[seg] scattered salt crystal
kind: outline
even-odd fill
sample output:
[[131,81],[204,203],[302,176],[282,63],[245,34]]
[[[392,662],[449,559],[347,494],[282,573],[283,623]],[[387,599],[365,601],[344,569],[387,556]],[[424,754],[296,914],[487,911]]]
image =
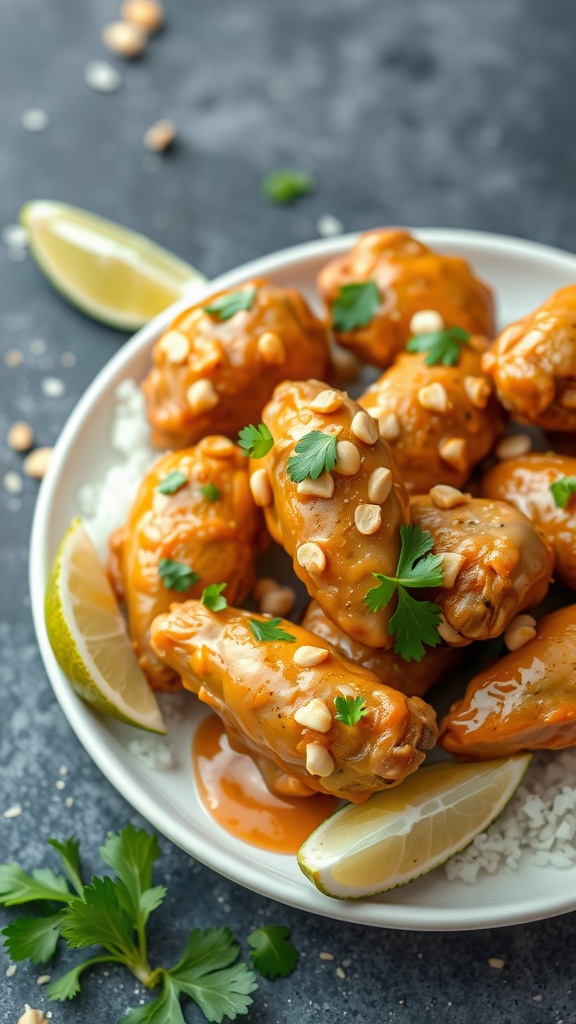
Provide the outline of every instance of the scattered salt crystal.
[[47,113],[39,108],[33,108],[24,112],[21,119],[22,126],[26,131],[34,133],[43,131],[47,127],[49,120]]
[[6,970],[6,973],[5,971],[7,977],[13,977],[17,970],[17,965],[15,964],[10,964]]
[[69,796],[65,799],[64,803],[67,808],[71,808],[73,805],[74,801],[73,797]]
[[166,741],[159,737],[153,736],[148,736],[129,741],[128,750],[143,763],[147,767],[153,770],[167,770],[175,767],[175,761],[173,751]]
[[20,475],[14,471],[9,471],[4,474],[3,483],[6,490],[11,494],[18,494],[22,491],[23,485],[23,481]]
[[113,66],[107,62],[102,60],[95,60],[88,63],[85,68],[84,73],[85,80],[88,86],[94,90],[104,93],[111,93],[117,91],[120,87],[122,83],[122,77],[119,71]]
[[65,782],[61,779],[60,779],[56,781],[55,786],[58,790],[63,790],[65,787]]
[[29,347],[32,354],[36,356],[41,356],[45,354],[47,350],[47,345],[44,339],[39,338],[32,340]]
[[22,813],[22,808],[20,804],[15,804],[3,811],[3,817],[9,819],[17,817]]
[[344,227],[341,221],[336,217],[330,214],[325,214],[318,219],[316,227],[318,234],[322,237],[333,237],[342,234],[344,230]]
[[46,397],[58,398],[64,395],[66,388],[64,383],[61,379],[53,377],[45,377],[41,383],[41,390]]
[[4,227],[1,234],[2,240],[9,248],[22,249],[26,248],[28,241],[28,234],[27,230],[23,225],[17,224],[11,224]]
[[68,774],[68,770],[67,766],[63,765],[59,767],[59,774],[63,776],[67,776]]

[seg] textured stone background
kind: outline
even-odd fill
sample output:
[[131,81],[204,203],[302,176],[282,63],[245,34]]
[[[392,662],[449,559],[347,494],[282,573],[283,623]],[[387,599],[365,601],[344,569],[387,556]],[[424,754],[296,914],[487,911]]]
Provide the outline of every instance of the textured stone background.
[[[166,0],[169,24],[142,61],[121,66],[124,85],[113,96],[95,93],[84,84],[84,66],[103,54],[99,30],[117,14],[116,0],[0,0],[0,228],[15,221],[20,203],[33,196],[62,198],[141,229],[212,275],[275,248],[315,237],[318,216],[334,213],[349,230],[385,223],[459,226],[501,231],[576,249],[575,188],[576,7],[561,0],[265,0]],[[325,921],[280,907],[226,882],[162,840],[164,878],[171,895],[155,919],[152,952],[170,961],[190,927],[225,922],[241,937],[264,920],[288,923],[302,955],[299,969],[289,980],[261,984],[250,1019],[257,1024],[295,1024],[300,1021],[423,1022],[490,1020],[496,1024],[573,1024],[575,916],[505,930],[439,935],[377,931]],[[19,496],[0,488],[0,632],[0,811],[19,801],[24,813],[12,821],[0,816],[0,857],[21,856],[31,868],[43,858],[45,836],[76,833],[83,841],[87,866],[95,870],[102,833],[139,819],[108,784],[80,747],[53,698],[34,641],[27,594],[27,540],[37,486],[26,478]],[[0,244],[0,348],[22,350],[24,365],[11,371],[1,362],[0,438],[14,419],[29,419],[40,443],[53,443],[74,403],[97,371],[125,339],[66,307],[40,277],[30,258],[15,262]],[[87,976],[83,995],[72,1004],[52,1006],[54,1022],[113,1022],[141,997],[126,974]],[[287,210],[267,205],[258,191],[262,172],[284,162],[308,169],[318,178],[317,193]],[[42,969],[20,965],[14,978],[5,978],[8,958],[0,951],[0,1021],[14,1024],[25,1002],[49,1008],[36,980]],[[173,153],[159,159],[144,152],[141,135],[158,116],[171,116],[179,123],[179,144]],[[31,135],[21,127],[22,112],[39,106],[50,118],[45,132]],[[65,395],[45,398],[40,387],[48,375],[65,381]],[[20,471],[20,460],[1,440],[0,471]],[[59,362],[63,350],[78,356],[74,369]],[[63,791],[55,787],[62,764],[68,768]],[[488,957],[505,959],[504,970],[490,968]],[[320,950],[334,952],[334,962],[319,961]],[[334,972],[346,961],[345,980]],[[31,341],[45,340],[44,355]],[[201,1018],[190,1006],[189,1020]]]

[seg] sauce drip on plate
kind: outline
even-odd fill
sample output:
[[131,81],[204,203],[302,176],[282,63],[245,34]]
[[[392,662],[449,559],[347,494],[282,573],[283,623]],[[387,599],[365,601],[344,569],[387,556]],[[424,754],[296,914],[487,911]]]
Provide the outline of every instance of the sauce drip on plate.
[[309,797],[292,799],[275,797],[267,788],[257,767],[249,755],[234,751],[230,746],[220,719],[211,714],[200,723],[193,740],[193,765],[198,794],[203,804],[214,820],[232,835],[252,845],[277,853],[295,854],[303,842],[319,824],[338,807],[338,799],[317,793]]

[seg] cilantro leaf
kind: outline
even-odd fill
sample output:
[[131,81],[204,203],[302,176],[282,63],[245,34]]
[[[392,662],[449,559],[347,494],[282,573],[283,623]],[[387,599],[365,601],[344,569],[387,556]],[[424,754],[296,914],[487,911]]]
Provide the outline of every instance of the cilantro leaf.
[[159,997],[143,1006],[131,1010],[121,1019],[120,1024],[186,1024],[182,1011],[180,1003],[178,986],[172,982],[167,972],[163,971],[163,988]]
[[218,612],[224,610],[227,606],[227,599],[221,595],[227,586],[227,583],[220,584],[211,584],[204,589],[201,598],[202,604],[214,612]]
[[390,632],[396,636],[394,650],[406,661],[414,660],[419,662],[426,652],[424,644],[433,647],[440,643],[441,639],[437,628],[440,622],[441,616],[440,608],[433,602],[415,600],[403,588],[399,588],[397,607],[389,622]]
[[65,1001],[74,998],[79,992],[81,987],[80,982],[80,975],[87,969],[92,966],[102,963],[110,963],[112,959],[108,956],[96,956],[85,961],[76,966],[59,978],[50,983],[47,990],[50,999],[61,1001]]
[[346,333],[367,325],[371,322],[381,303],[381,296],[375,281],[370,280],[366,282],[351,283],[344,285],[340,288],[338,295],[331,305],[332,323],[335,330],[341,332]]
[[335,719],[349,726],[357,724],[364,715],[368,714],[368,709],[363,698],[359,695],[353,698],[349,696],[337,696],[334,700],[336,711]]
[[151,912],[161,903],[166,893],[165,887],[160,886],[152,887],[152,871],[154,862],[159,858],[160,852],[157,837],[128,824],[125,828],[109,837],[99,851],[103,861],[115,871],[120,881],[117,891],[120,902],[138,929],[145,925]]
[[265,424],[261,423],[258,427],[251,425],[242,428],[239,433],[239,445],[249,457],[257,459],[265,456],[270,450],[274,443],[271,433]]
[[406,660],[421,660],[425,653],[424,644],[435,646],[441,641],[436,628],[440,621],[440,609],[432,602],[414,600],[404,588],[426,588],[440,586],[443,578],[442,565],[442,555],[430,555],[434,542],[430,533],[414,525],[404,525],[400,527],[401,545],[395,577],[377,573],[373,574],[381,583],[367,592],[365,602],[370,611],[378,612],[390,602],[394,594],[397,593],[397,607],[388,624],[388,632],[395,635],[394,650]]
[[159,560],[158,571],[164,585],[169,590],[175,590],[180,593],[185,593],[199,581],[200,577],[190,566],[168,558],[163,558]]
[[121,904],[118,893],[118,884],[109,875],[102,878],[94,877],[91,883],[84,887],[83,898],[74,898],[66,910],[62,931],[63,936],[72,948],[82,948],[92,945],[99,944],[124,962],[138,962],[138,954],[134,944],[134,925],[127,912]]
[[216,315],[220,321],[228,320],[238,312],[251,309],[256,295],[256,287],[249,287],[247,288],[233,291],[225,294],[216,299],[210,304],[203,307],[204,311],[212,315]]
[[21,961],[29,958],[35,964],[46,962],[54,955],[60,935],[64,914],[61,912],[42,917],[22,916],[13,921],[2,930],[2,934],[6,936],[5,946],[12,960]]
[[556,506],[560,508],[568,508],[572,495],[576,494],[576,477],[563,477],[549,485]]
[[426,366],[432,366],[442,363],[447,366],[453,366],[458,363],[461,353],[461,345],[470,345],[470,333],[462,328],[458,327],[450,327],[438,331],[423,333],[410,338],[406,346],[408,352],[418,353],[427,352],[424,362]]
[[236,963],[240,950],[230,929],[212,927],[201,931],[196,929],[190,934],[182,960],[167,973],[180,990],[195,1001],[209,1021],[219,1024],[225,1016],[232,1020],[245,1013],[253,1001],[248,994],[258,988],[253,974],[244,963]]
[[35,869],[31,875],[27,874],[17,862],[9,862],[0,865],[0,904],[7,906],[19,905],[38,900],[48,900],[66,903],[74,899],[63,876],[56,875],[49,869]]
[[289,458],[287,469],[289,479],[298,484],[308,478],[315,480],[324,472],[331,472],[337,461],[337,439],[334,435],[315,430],[303,436],[296,444],[294,450],[296,454]]
[[220,495],[220,491],[213,482],[209,482],[209,483],[201,487],[201,492],[203,496],[206,500],[210,502],[214,502],[219,499]]
[[187,483],[187,476],[182,471],[174,470],[167,474],[158,485],[159,492],[165,495],[169,495],[175,493]]
[[73,837],[70,837],[61,841],[49,838],[47,841],[52,847],[56,849],[60,856],[65,874],[71,884],[78,894],[82,894],[83,885],[79,855],[79,841]]
[[270,201],[282,205],[289,204],[297,198],[310,193],[314,190],[315,182],[311,175],[304,171],[293,168],[278,168],[267,173],[263,179],[262,186],[264,194]]
[[282,620],[280,617],[274,619],[264,620],[248,619],[250,628],[255,638],[260,642],[273,641],[277,641],[296,642],[296,638],[291,634],[278,627]]
[[290,934],[290,929],[282,926],[266,926],[257,929],[247,936],[247,941],[251,949],[250,956],[255,967],[263,976],[272,979],[279,977],[286,977],[294,971],[299,957],[298,951],[289,940]]

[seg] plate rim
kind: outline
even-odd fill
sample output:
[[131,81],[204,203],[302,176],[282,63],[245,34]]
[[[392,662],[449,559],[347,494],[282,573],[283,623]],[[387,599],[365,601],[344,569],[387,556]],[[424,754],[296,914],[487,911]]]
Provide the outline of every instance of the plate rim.
[[[507,926],[553,917],[576,909],[576,897],[567,902],[564,894],[544,904],[529,896],[515,901],[512,913],[509,905],[499,903],[475,904],[471,907],[443,907],[439,922],[439,907],[366,901],[341,901],[322,896],[313,886],[283,896],[274,878],[248,871],[240,861],[213,848],[209,851],[195,849],[177,820],[161,807],[147,805],[144,794],[135,789],[131,778],[124,776],[120,766],[111,761],[105,748],[100,747],[93,720],[100,717],[73,692],[58,666],[49,643],[44,621],[44,595],[46,576],[48,513],[56,496],[58,481],[79,426],[85,421],[96,400],[106,392],[117,376],[129,376],[123,372],[137,354],[144,350],[183,308],[216,290],[226,289],[252,277],[261,276],[319,257],[332,258],[350,249],[360,233],[351,233],[332,239],[314,240],[272,252],[228,270],[210,282],[199,284],[138,331],[107,361],[88,386],[67,419],[54,447],[53,458],[39,491],[33,517],[29,551],[29,581],[33,622],[43,664],[55,696],[73,731],[90,757],[115,789],[154,827],[187,853],[218,873],[254,892],[292,907],[332,919],[384,928],[429,931],[474,930],[490,927]],[[418,238],[438,247],[470,246],[485,254],[522,255],[557,265],[558,270],[573,271],[576,279],[576,255],[549,245],[497,233],[450,228],[411,228]]]

